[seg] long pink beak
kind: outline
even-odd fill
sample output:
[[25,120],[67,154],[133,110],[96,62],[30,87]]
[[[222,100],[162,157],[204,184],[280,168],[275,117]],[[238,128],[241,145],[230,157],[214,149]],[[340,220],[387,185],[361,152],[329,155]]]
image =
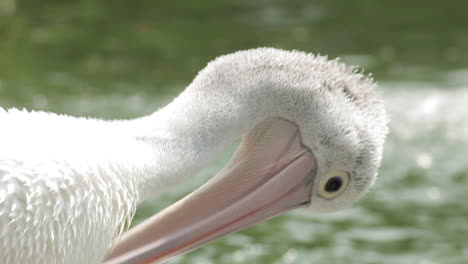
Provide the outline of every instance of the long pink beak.
[[137,264],[162,262],[176,256],[196,249],[214,240],[295,208],[308,206],[310,202],[313,183],[315,178],[316,166],[315,156],[302,144],[299,131],[295,125],[283,120],[276,120],[273,125],[261,127],[254,132],[245,137],[240,147],[229,164],[216,176],[202,187],[166,209],[124,234],[112,253],[103,264],[114,264],[118,263]]

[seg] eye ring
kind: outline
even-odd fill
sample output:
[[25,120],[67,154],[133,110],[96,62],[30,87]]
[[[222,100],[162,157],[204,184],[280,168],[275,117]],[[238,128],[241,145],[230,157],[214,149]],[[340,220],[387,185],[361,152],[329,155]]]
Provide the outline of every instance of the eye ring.
[[328,173],[320,180],[318,194],[322,197],[328,199],[332,199],[338,196],[345,191],[349,183],[350,178],[348,173],[344,171],[340,170],[333,170]]

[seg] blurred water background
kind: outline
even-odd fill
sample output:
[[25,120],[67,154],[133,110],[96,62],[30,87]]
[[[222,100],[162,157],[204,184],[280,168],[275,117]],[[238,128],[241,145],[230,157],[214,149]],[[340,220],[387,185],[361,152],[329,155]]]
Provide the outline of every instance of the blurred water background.
[[[350,1],[308,0],[156,1],[92,0],[77,1],[43,0],[28,1],[0,0],[0,105],[103,118],[131,118],[151,113],[161,107],[182,90],[205,64],[217,56],[238,50],[262,46],[301,50],[342,58],[346,63],[359,65],[372,73],[381,86],[392,121],[380,177],[375,187],[363,200],[350,209],[332,215],[313,215],[298,211],[274,219],[228,237],[190,254],[173,260],[172,264],[249,263],[409,263],[413,264],[452,263],[468,263],[468,35],[468,1],[382,1],[360,0]],[[177,200],[204,182],[221,168],[234,150],[234,146],[218,162],[185,185],[141,205],[136,216],[136,223]]]

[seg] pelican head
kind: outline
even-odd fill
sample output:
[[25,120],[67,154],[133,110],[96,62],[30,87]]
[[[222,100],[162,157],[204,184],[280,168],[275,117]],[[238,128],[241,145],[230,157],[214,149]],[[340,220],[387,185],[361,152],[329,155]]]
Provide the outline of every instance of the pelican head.
[[[146,263],[150,261],[161,261],[192,250],[220,237],[298,207],[302,207],[314,213],[332,212],[349,206],[363,196],[375,182],[387,129],[387,118],[382,101],[371,78],[336,60],[295,51],[291,52],[268,48],[260,48],[235,53],[217,58],[206,66],[182,94],[167,106],[150,116],[134,121],[133,126],[142,128],[138,139],[156,148],[158,163],[163,164],[175,163],[169,171],[164,167],[157,169],[142,182],[141,199],[153,195],[155,191],[170,186],[214,160],[235,139],[242,135],[241,142],[231,161],[210,181],[183,199],[123,235],[106,263]],[[154,124],[146,130],[144,124]]]

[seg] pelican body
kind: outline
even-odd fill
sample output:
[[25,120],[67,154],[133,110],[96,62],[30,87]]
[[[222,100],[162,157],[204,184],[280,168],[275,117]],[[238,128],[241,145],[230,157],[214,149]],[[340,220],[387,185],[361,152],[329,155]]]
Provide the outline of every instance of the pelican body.
[[[91,263],[145,263],[162,262],[175,256],[195,249],[213,240],[295,208],[303,208],[318,213],[335,211],[349,206],[363,196],[375,181],[387,132],[387,119],[383,104],[372,79],[337,61],[296,51],[291,52],[269,48],[260,48],[235,53],[220,57],[208,64],[185,90],[169,104],[153,114],[132,120],[106,120],[74,117],[52,113],[0,108],[0,261],[5,264],[40,263]],[[124,234],[139,203],[187,179],[212,162],[238,138],[243,138],[234,156],[224,169],[198,190]]]

